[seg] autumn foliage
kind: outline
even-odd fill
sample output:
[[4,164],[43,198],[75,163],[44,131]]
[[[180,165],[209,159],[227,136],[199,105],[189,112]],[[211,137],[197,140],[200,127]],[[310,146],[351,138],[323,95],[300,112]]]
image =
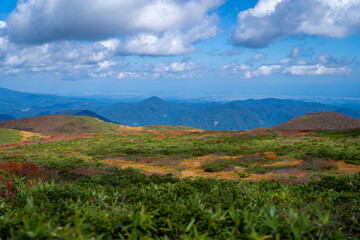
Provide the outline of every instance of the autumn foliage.
[[10,161],[6,161],[8,162],[4,162],[0,163],[0,171],[7,172],[9,172],[17,176],[28,177],[32,178],[33,177],[37,176],[41,171],[37,164],[28,162],[18,163],[20,162]]

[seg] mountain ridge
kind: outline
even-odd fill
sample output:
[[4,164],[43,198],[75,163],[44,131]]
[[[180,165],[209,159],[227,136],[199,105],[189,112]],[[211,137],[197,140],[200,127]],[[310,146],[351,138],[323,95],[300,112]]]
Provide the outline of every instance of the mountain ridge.
[[128,104],[126,103],[116,103],[96,110],[99,114],[108,118],[113,121],[123,125],[134,126],[157,125],[184,125],[197,128],[211,130],[246,130],[261,127],[269,127],[283,123],[295,117],[298,117],[313,112],[338,112],[355,117],[360,118],[360,114],[350,109],[316,103],[309,103],[293,100],[284,100],[269,98],[271,99],[235,101],[223,104],[214,103],[208,104],[172,103],[156,97],[152,97],[141,102]]
[[0,114],[8,114],[16,118],[23,118],[61,113],[63,112],[70,115],[79,114],[75,111],[90,111],[82,115],[92,115],[114,123],[134,127],[152,125],[184,125],[200,129],[215,130],[246,130],[261,127],[271,127],[288,121],[293,118],[298,117],[313,112],[339,112],[360,119],[360,113],[348,108],[341,106],[335,106],[291,100],[282,100],[274,98],[267,98],[258,100],[252,99],[222,103],[178,103],[170,102],[158,97],[154,96],[138,102],[130,103],[120,102],[116,103],[102,102],[92,100],[41,94],[24,93],[0,88]]

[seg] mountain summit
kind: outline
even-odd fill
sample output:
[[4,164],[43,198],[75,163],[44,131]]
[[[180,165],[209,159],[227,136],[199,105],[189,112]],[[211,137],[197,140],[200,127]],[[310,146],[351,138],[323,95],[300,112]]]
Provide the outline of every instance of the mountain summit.
[[143,101],[143,103],[168,103],[168,102],[158,97],[154,96],[153,96],[149,98],[148,98]]

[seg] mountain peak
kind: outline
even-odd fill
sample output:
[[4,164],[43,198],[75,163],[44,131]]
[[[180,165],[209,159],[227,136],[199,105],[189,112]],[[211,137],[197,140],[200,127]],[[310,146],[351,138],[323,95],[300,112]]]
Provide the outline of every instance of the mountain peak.
[[149,98],[143,101],[143,102],[152,103],[162,103],[166,102],[166,101],[158,97],[154,96],[153,96]]

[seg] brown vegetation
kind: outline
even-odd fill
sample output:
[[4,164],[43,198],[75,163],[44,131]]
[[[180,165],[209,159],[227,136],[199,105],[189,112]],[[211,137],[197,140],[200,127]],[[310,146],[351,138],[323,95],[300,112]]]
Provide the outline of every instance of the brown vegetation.
[[271,129],[282,131],[291,130],[289,131],[302,130],[339,130],[356,129],[360,129],[360,120],[353,117],[347,116],[346,115],[334,112],[319,112],[317,113],[310,113],[300,117],[295,118],[285,123],[272,127]]

